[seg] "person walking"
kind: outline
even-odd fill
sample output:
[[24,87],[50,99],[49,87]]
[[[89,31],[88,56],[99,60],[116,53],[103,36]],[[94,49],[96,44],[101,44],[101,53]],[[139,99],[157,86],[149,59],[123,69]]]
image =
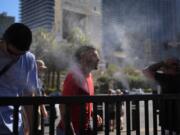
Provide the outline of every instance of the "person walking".
[[[62,96],[77,96],[79,95],[90,96],[94,95],[94,90],[93,77],[91,71],[94,70],[98,69],[99,55],[97,50],[92,46],[88,45],[84,45],[84,46],[79,47],[76,51],[75,55],[76,63],[74,67],[70,70],[65,79],[62,94]],[[69,129],[69,131],[68,135],[78,135],[80,131],[80,127],[79,123],[80,115],[79,117],[80,111],[80,105],[74,104],[73,103],[70,107],[71,129]],[[93,107],[92,103],[86,103],[85,105],[86,111],[83,126],[84,131],[85,131],[84,135],[91,135],[92,131],[90,125],[90,121],[93,111]],[[61,113],[61,119],[59,124],[57,128],[57,135],[65,135],[65,114],[64,107],[62,104],[60,109]],[[102,124],[102,120],[100,116],[98,114],[97,117],[97,123],[98,125]]]
[[[45,76],[43,76],[47,67],[44,62],[45,61],[38,59],[40,60],[36,60],[38,71],[38,76],[39,86],[40,96],[46,96],[45,89],[43,82],[43,77]],[[38,112],[39,113],[38,128],[38,135],[43,135],[44,133],[44,125],[43,120],[44,118],[48,118],[48,113],[46,109],[45,105],[41,104],[43,105],[40,105]]]
[[[3,34],[3,35],[0,41],[0,88],[1,92],[0,93],[0,97],[10,97],[31,96],[37,92],[38,83],[37,70],[35,56],[30,52],[29,51],[32,40],[32,34],[30,29],[25,25],[21,23],[14,23],[7,28]],[[13,106],[0,106],[0,135],[13,135]],[[19,111],[18,129],[19,135],[24,135],[22,116],[20,112]],[[28,124],[31,125],[32,115],[32,111],[30,106],[26,106],[25,109],[25,113],[28,119]]]

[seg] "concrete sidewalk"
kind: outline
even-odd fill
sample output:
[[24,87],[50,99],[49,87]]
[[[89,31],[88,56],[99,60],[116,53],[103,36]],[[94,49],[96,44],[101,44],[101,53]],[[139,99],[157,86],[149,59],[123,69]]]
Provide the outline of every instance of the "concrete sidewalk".
[[[141,129],[140,133],[141,135],[145,135],[145,130],[143,129]],[[127,132],[124,130],[122,130],[121,133],[121,135],[127,135]],[[114,129],[114,131],[109,133],[109,135],[116,135],[116,131]],[[149,135],[153,135],[153,129],[150,129],[149,131]],[[102,132],[98,132],[98,135],[105,135],[105,132],[101,131]],[[131,131],[131,135],[136,135],[136,131]],[[158,132],[158,135],[161,135],[160,129]]]

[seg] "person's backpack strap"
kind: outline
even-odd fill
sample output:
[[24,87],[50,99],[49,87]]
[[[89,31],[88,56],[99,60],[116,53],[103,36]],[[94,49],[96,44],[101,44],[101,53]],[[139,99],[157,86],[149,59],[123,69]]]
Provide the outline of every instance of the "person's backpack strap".
[[16,59],[15,59],[11,61],[3,67],[1,71],[0,72],[0,77],[10,69],[10,67],[13,67],[11,66],[19,60],[19,58],[18,58]]

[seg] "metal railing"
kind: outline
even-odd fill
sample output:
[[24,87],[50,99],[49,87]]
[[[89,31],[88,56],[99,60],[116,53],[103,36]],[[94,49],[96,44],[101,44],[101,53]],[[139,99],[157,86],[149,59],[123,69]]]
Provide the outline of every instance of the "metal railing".
[[[13,131],[15,135],[18,135],[18,117],[19,107],[23,105],[33,105],[34,122],[33,127],[33,135],[37,133],[38,108],[39,104],[46,104],[50,105],[49,130],[49,135],[55,135],[55,117],[54,108],[55,104],[65,104],[67,105],[77,103],[81,105],[82,107],[80,114],[80,127],[82,127],[83,121],[83,117],[85,112],[83,108],[84,104],[88,102],[93,102],[93,135],[98,135],[98,130],[96,120],[97,122],[97,117],[95,117],[98,113],[98,105],[104,104],[103,115],[103,121],[104,119],[103,127],[103,131],[105,135],[109,135],[110,130],[109,127],[109,105],[114,103],[115,107],[115,116],[116,126],[115,135],[121,135],[122,133],[120,126],[121,122],[119,118],[120,118],[120,113],[121,109],[120,106],[123,102],[126,116],[125,123],[126,134],[131,135],[132,129],[132,117],[131,113],[132,109],[132,102],[135,109],[135,119],[136,123],[134,126],[133,132],[135,131],[137,135],[141,135],[141,129],[145,130],[143,134],[147,135],[151,134],[156,135],[158,134],[159,127],[158,112],[159,100],[180,100],[180,95],[154,95],[148,94],[150,95],[132,95],[110,96],[106,95],[88,96],[70,96],[62,97],[64,96],[56,97],[0,97],[0,106],[10,105],[14,105],[14,116]],[[65,130],[68,134],[68,124],[70,120],[67,116],[65,124]],[[80,135],[83,135],[83,128],[80,128]],[[68,105],[66,109],[68,111]],[[66,114],[69,116],[69,113]],[[152,128],[149,126],[152,125]],[[141,122],[142,120],[143,118],[143,122]]]

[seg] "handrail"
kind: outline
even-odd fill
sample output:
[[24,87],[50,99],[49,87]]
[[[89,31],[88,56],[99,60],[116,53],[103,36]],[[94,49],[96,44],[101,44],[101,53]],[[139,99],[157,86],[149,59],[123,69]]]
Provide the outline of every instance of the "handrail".
[[[157,135],[158,125],[157,117],[158,113],[157,114],[158,105],[159,101],[163,99],[168,100],[176,100],[180,101],[180,95],[174,94],[163,95],[151,94],[146,94],[142,95],[106,95],[84,96],[68,96],[46,97],[1,97],[0,100],[0,106],[12,105],[15,109],[14,110],[14,119],[13,130],[16,135],[18,132],[18,125],[17,127],[18,121],[18,115],[19,107],[25,105],[33,105],[34,110],[33,113],[36,119],[37,120],[37,111],[38,105],[43,104],[49,104],[50,106],[50,131],[51,135],[53,135],[55,126],[54,123],[55,123],[54,116],[54,112],[53,108],[55,104],[72,104],[77,103],[83,105],[84,103],[91,102],[94,104],[94,108],[93,106],[95,116],[97,113],[97,105],[100,104],[104,103],[105,107],[104,118],[104,124],[105,130],[104,128],[105,135],[109,135],[109,122],[108,105],[110,104],[114,104],[116,109],[116,134],[119,135],[121,134],[120,127],[119,129],[120,124],[120,120],[118,119],[120,115],[120,107],[119,107],[122,102],[126,103],[126,125],[127,135],[131,135],[131,126],[132,116],[130,115],[131,111],[131,104],[133,103],[135,107],[136,108],[134,113],[135,113],[137,117],[135,119],[137,123],[136,122],[135,128],[136,134],[140,135],[140,116],[140,105],[140,101],[144,101],[144,124],[145,134],[148,135],[150,131],[149,126],[150,125],[149,120],[150,122],[149,113],[149,101],[152,101],[152,113],[153,115],[151,120],[153,123],[153,135]],[[96,135],[97,133],[97,124],[94,122],[98,119],[93,115],[93,133]],[[83,123],[83,119],[82,117],[84,113],[83,108],[82,106],[81,112],[80,123]],[[33,133],[36,133],[37,127],[34,125],[37,125],[37,121],[36,121],[34,121]],[[83,128],[80,132],[80,134],[83,134]],[[80,127],[82,126],[81,124]]]
[[[120,101],[118,102],[122,101],[143,100],[147,100],[158,99],[163,97],[167,99],[174,99],[178,98],[177,95],[156,95],[149,94],[145,95],[104,95],[86,96],[66,96],[48,97],[38,97],[40,96],[34,97],[1,97],[0,100],[0,105],[32,105],[36,103],[40,104],[44,104],[55,103],[55,104],[62,103],[76,103],[91,102],[95,103],[100,102],[111,102],[109,103]],[[113,96],[113,101],[112,99]]]
[[[1,97],[0,100],[0,105],[32,105],[36,103],[40,104],[44,104],[55,103],[55,104],[62,103],[78,103],[91,102],[95,103],[102,102],[110,102],[110,103],[114,102],[129,101],[133,101],[150,100],[165,99],[180,99],[180,94],[164,94],[160,95],[154,94],[147,94],[145,95],[104,95],[86,96],[66,96],[42,97],[36,96],[38,97]],[[113,101],[112,99],[113,96]]]

